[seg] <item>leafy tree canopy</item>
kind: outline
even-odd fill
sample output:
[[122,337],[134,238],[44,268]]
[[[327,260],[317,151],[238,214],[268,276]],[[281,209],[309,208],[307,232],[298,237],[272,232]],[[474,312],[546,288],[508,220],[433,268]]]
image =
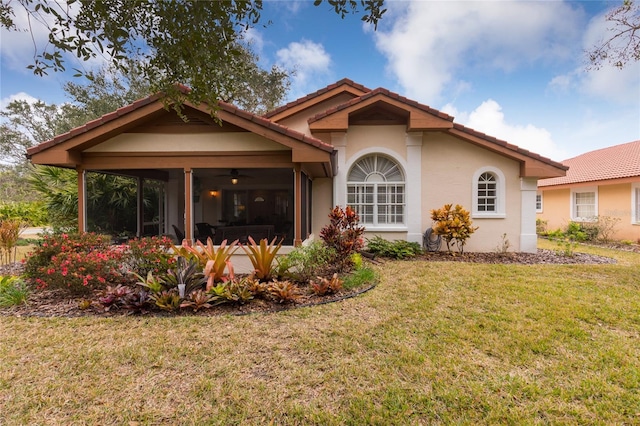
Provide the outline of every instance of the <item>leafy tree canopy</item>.
[[600,69],[605,62],[620,68],[624,68],[629,62],[640,61],[640,5],[637,1],[629,0],[624,0],[622,5],[615,8],[608,13],[605,18],[608,24],[608,35],[595,46],[588,53],[591,68]]
[[[36,47],[34,63],[28,66],[39,76],[51,71],[62,71],[67,69],[63,54],[72,53],[84,61],[103,56],[120,71],[130,71],[131,63],[128,58],[139,58],[135,66],[150,84],[153,92],[164,91],[171,101],[180,105],[186,100],[196,103],[225,99],[238,90],[246,90],[251,82],[243,78],[248,72],[243,57],[246,53],[244,38],[247,30],[261,22],[262,0],[203,1],[193,0],[170,1],[134,0],[118,0],[50,2],[46,0],[2,0],[0,4],[0,24],[6,28],[21,31],[26,29],[16,27],[13,19],[15,4],[24,8],[32,19],[43,23],[49,31],[49,43],[43,48]],[[384,13],[383,0],[326,0],[331,8],[340,16],[363,11],[361,19],[375,26]],[[191,87],[190,93],[184,94],[176,86],[177,82]],[[315,0],[316,7],[324,0]],[[86,74],[78,69],[78,75]]]

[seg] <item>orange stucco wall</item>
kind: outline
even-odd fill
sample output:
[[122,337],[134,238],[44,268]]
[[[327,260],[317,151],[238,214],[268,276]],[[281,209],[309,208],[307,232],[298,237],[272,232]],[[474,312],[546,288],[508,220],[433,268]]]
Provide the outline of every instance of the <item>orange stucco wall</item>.
[[[629,240],[635,242],[640,241],[640,224],[632,224],[632,183],[626,182],[625,183],[602,185],[592,185],[597,188],[597,199],[598,203],[597,210],[598,216],[603,217],[615,218],[619,220],[615,226],[612,238],[616,240]],[[553,189],[539,188],[543,196],[543,212],[537,214],[537,218],[547,221],[547,230],[564,229],[571,220],[570,213],[571,207],[571,188],[567,187],[560,189]]]

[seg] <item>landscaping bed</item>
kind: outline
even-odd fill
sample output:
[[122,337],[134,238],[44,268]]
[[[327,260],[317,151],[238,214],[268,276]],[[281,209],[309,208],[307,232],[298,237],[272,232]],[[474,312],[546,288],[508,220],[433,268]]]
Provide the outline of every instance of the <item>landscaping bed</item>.
[[[498,253],[494,252],[482,253],[465,253],[431,252],[412,258],[412,262],[464,262],[468,263],[542,265],[557,264],[613,264],[617,261],[610,257],[577,252],[570,256],[565,255],[556,250],[538,249],[536,253]],[[99,316],[107,317],[127,315],[132,315],[131,311],[124,309],[106,309],[94,300],[90,301],[87,297],[71,297],[63,290],[39,290],[32,293],[27,304],[6,308],[0,308],[0,315],[43,317],[66,317]],[[242,315],[256,313],[274,312],[339,301],[362,294],[375,286],[376,282],[369,282],[356,288],[341,290],[334,294],[322,296],[303,292],[295,302],[283,304],[272,300],[257,299],[244,304],[225,304],[195,312],[189,309],[183,309],[177,312],[167,312],[160,310],[147,310],[141,314],[151,316],[191,316]],[[374,263],[387,262],[384,258],[373,258]],[[13,266],[13,273],[22,268],[21,263]],[[7,272],[0,269],[0,275]]]

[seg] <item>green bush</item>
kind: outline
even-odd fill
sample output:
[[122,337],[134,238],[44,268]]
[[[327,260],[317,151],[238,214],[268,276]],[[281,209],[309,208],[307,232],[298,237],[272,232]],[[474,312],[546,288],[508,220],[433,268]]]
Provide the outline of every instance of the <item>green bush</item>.
[[333,261],[337,255],[335,249],[329,247],[320,241],[314,241],[306,246],[298,247],[286,255],[277,258],[278,264],[278,270],[277,274],[281,277],[288,277],[300,282],[309,282],[310,279],[315,278],[319,275],[323,276],[330,275],[334,272],[334,266]]
[[423,253],[423,249],[419,243],[402,240],[389,241],[379,236],[375,236],[373,239],[367,239],[367,250],[372,253],[382,257],[386,257],[396,259],[402,259],[414,257]]
[[22,304],[26,302],[30,293],[29,288],[24,280],[13,276],[0,276],[0,307],[8,307]]
[[0,203],[0,220],[7,219],[17,219],[31,226],[43,226],[48,224],[48,213],[45,204],[39,201],[33,202],[24,202],[4,203]]

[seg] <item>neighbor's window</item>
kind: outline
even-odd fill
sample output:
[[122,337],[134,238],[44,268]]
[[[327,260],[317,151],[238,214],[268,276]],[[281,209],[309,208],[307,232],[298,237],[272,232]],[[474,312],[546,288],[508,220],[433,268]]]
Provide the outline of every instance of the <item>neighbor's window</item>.
[[473,182],[473,217],[497,218],[501,218],[505,217],[505,180],[504,176],[500,170],[492,167],[487,167],[475,171]]
[[347,204],[353,208],[359,214],[361,223],[373,226],[398,225],[404,223],[405,207],[405,183],[404,176],[398,164],[387,157],[375,154],[367,156],[357,161],[352,167],[348,175],[347,190]]
[[594,220],[598,214],[597,209],[597,191],[594,189],[589,189],[572,192],[572,220],[587,221]]
[[536,212],[541,213],[543,212],[543,195],[542,193],[538,193],[537,195],[536,193]]

